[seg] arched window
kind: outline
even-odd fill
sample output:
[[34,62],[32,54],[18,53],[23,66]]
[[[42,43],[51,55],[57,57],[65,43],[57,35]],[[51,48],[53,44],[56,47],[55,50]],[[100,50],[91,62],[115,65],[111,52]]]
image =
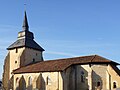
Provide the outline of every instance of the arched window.
[[85,72],[81,71],[81,82],[85,83],[83,82],[85,82],[85,78],[84,73]]
[[100,87],[101,85],[101,83],[99,82],[97,82],[97,87]]
[[16,86],[18,86],[19,82],[19,78],[17,76],[16,81]]
[[48,86],[48,79],[49,79],[47,75],[46,79],[46,83]]
[[117,88],[116,82],[113,82],[113,88]]
[[17,84],[19,78],[17,76],[16,81]]
[[47,85],[51,85],[51,80],[49,76],[47,76],[46,79],[46,83]]
[[32,78],[30,77],[29,76],[28,83],[29,86],[32,85]]
[[17,90],[26,90],[26,82],[24,76],[22,76],[19,81],[19,86]]

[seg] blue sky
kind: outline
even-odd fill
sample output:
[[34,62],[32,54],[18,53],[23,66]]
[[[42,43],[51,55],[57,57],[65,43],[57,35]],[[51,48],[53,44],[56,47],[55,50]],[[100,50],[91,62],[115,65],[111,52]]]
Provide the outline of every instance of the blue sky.
[[26,7],[27,13],[30,29],[34,34],[35,36],[35,40],[46,50],[44,53],[44,59],[49,60],[59,58],[65,58],[77,56],[90,55],[97,54],[120,63],[120,0],[66,0],[15,0],[1,0],[0,11],[0,65],[0,72],[2,76],[2,71],[5,55],[6,57],[7,52],[6,48],[17,39],[17,33],[22,30],[22,25],[24,13],[24,2],[28,2]]

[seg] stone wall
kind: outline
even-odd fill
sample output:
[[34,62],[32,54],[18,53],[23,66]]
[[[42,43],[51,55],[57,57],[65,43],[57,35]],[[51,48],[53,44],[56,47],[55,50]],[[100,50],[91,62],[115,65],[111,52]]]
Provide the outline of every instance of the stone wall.
[[[98,90],[96,89],[100,90],[102,89],[105,90],[110,90],[108,89],[107,88],[106,86],[108,82],[107,81],[107,73],[106,75],[107,71],[107,65],[105,64],[100,64],[98,65],[92,65],[91,67],[93,71],[92,74],[92,88],[93,86],[92,90]],[[99,84],[99,85],[98,86],[98,84]]]
[[4,64],[3,70],[4,68],[2,81],[3,85],[3,88],[6,90],[8,90],[9,79],[10,71],[9,73],[10,69],[9,66],[10,68],[10,63],[9,59],[10,61],[9,57],[10,59],[10,55],[9,52],[5,59]]
[[[111,66],[110,64],[108,67],[108,72],[110,75],[110,89],[113,90],[120,90],[120,77]],[[114,89],[113,87],[113,83],[116,82],[116,85],[117,89]]]
[[[39,61],[43,61],[42,52],[41,52],[37,50],[35,50],[28,48],[22,47],[24,48],[17,48],[10,50],[9,51],[8,55],[7,55],[5,60],[4,62],[5,64],[4,63],[4,68],[3,72],[4,70],[3,77],[4,87],[6,88],[13,88],[11,86],[12,78],[12,74],[13,70],[14,70],[21,67],[31,63],[34,63]],[[5,89],[7,90],[9,89]]]
[[120,88],[120,77],[110,65],[104,64],[90,64],[92,65],[86,64],[88,65],[74,65],[66,69],[62,74],[63,83],[63,87],[64,89],[62,90],[71,90],[69,89],[76,90],[89,90],[87,89],[92,90],[113,90],[113,82],[116,82],[117,84],[117,88],[115,89],[114,87],[114,90],[115,90]]
[[26,65],[33,62],[34,64],[34,62],[43,61],[43,59],[42,52],[37,50],[35,50],[31,48],[25,48],[25,52],[24,50],[25,56],[23,57],[25,57],[24,61],[24,65]]
[[[36,89],[41,90],[63,90],[62,86],[63,87],[62,83],[63,84],[62,78],[61,77],[61,73],[59,72],[45,72],[43,73],[31,73],[19,74],[15,74],[14,77],[14,89],[12,90],[17,90],[15,89],[20,90],[22,88],[24,88],[30,90]],[[29,82],[29,78],[31,78],[31,81],[30,81]],[[29,83],[31,82],[31,84]],[[20,85],[21,84],[23,85]]]

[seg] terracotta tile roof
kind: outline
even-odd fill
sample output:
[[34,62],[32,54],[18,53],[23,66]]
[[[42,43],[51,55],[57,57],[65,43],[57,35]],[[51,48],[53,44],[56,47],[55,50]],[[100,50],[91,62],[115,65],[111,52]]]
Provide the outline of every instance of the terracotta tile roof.
[[69,67],[69,66],[77,64],[113,64],[118,65],[118,63],[112,61],[97,55],[92,55],[90,56],[75,57],[71,58],[60,59],[54,60],[44,61],[33,64],[23,67],[17,69],[13,71],[14,74],[21,73],[28,73],[43,72],[49,72],[58,71],[62,71]]

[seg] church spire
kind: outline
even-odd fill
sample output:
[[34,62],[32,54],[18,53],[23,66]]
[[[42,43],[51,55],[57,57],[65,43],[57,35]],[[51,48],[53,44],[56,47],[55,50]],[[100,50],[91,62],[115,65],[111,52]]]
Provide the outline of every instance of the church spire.
[[29,28],[28,24],[26,10],[24,13],[24,19],[22,28],[23,30],[18,33],[18,40],[12,44],[7,48],[9,50],[17,48],[25,47],[30,48],[41,51],[44,51],[44,49],[38,44],[34,41],[34,34],[33,33],[29,31]]
[[23,31],[28,31],[29,29],[27,18],[27,15],[25,10],[24,15],[24,19],[22,29],[23,27]]

